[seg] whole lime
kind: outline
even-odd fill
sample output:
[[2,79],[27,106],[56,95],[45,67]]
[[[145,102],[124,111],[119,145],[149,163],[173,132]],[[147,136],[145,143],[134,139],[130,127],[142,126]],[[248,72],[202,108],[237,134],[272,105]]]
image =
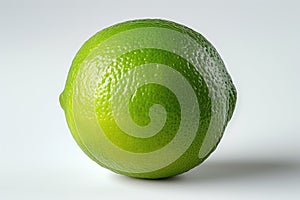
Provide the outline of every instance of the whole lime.
[[220,56],[212,45],[200,34],[187,27],[170,21],[155,19],[143,19],[120,23],[105,29],[97,33],[82,45],[73,62],[69,72],[64,91],[60,96],[60,103],[65,112],[68,125],[77,143],[88,156],[100,165],[115,172],[129,176],[142,178],[155,179],[173,176],[187,171],[201,163],[214,151],[222,136],[225,128],[233,113],[236,101],[236,90]]

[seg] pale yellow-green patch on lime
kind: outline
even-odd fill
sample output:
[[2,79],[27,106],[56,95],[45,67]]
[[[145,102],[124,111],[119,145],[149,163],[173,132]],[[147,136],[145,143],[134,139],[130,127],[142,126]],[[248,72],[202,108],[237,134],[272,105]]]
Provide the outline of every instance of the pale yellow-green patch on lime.
[[141,178],[154,179],[170,177],[187,171],[200,164],[213,152],[220,140],[227,124],[232,116],[236,101],[236,90],[220,56],[212,45],[200,34],[182,25],[170,21],[155,19],[144,19],[124,22],[105,29],[97,33],[82,46],[74,59],[67,79],[65,88],[60,97],[60,103],[65,112],[67,121],[73,136],[78,144],[87,155],[100,165],[115,172],[129,176]]

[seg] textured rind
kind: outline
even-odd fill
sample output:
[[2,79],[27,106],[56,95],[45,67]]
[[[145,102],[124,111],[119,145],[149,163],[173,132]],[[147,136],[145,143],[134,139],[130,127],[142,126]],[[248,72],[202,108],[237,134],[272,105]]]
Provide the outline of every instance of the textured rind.
[[[218,61],[222,61],[214,47],[202,36],[198,33],[186,27],[170,21],[154,19],[147,19],[145,20],[135,20],[118,24],[103,30],[97,33],[84,44],[77,54],[72,63],[72,66],[69,73],[65,90],[60,97],[61,104],[65,111],[68,124],[73,136],[78,144],[89,157],[102,166],[118,173],[139,178],[149,178],[153,179],[158,178],[163,178],[173,176],[187,171],[205,160],[211,152],[213,152],[217,145],[208,153],[206,157],[199,159],[197,154],[194,153],[195,149],[199,149],[201,147],[195,147],[196,143],[195,143],[176,161],[168,166],[153,172],[145,173],[129,173],[117,170],[105,165],[97,160],[89,151],[79,137],[74,120],[72,112],[72,104],[73,88],[72,87],[78,73],[81,63],[98,44],[104,41],[113,35],[131,29],[143,27],[159,27],[168,28],[188,35],[198,41],[200,45],[206,45],[210,52],[212,57],[216,57]],[[227,109],[228,107],[227,115],[227,119],[222,130],[224,131],[227,124],[232,116],[236,101],[237,96],[235,88],[229,75],[224,68],[224,73],[228,80],[226,88],[229,94]],[[198,134],[195,139],[195,141],[200,141],[202,136]],[[184,163],[187,165],[182,165],[179,163]],[[221,138],[219,138],[219,142]]]
[[[188,66],[192,66],[188,61],[177,55],[163,50],[155,49],[139,49],[122,55],[112,65],[107,67],[109,69],[113,68],[115,73],[112,74],[110,71],[103,73],[103,82],[99,82],[99,88],[102,88],[96,92],[100,94],[96,101],[96,110],[99,121],[106,121],[107,115],[113,115],[105,108],[109,107],[110,100],[107,94],[113,93],[107,88],[112,88],[112,85],[118,84],[117,78],[113,78],[117,81],[109,81],[108,83],[104,84],[107,80],[111,80],[109,76],[116,77],[126,73],[137,66],[148,63],[164,64],[175,70],[184,76],[190,76],[189,84],[192,86],[196,94],[198,102],[202,111],[199,121],[200,125],[199,125],[197,133],[202,135],[204,137],[208,127],[211,111],[211,102],[208,96],[208,89],[201,75],[196,69]],[[165,87],[154,84],[152,84],[145,87],[140,87],[137,91],[141,90],[140,95],[136,92],[131,101],[135,100],[140,102],[135,104],[131,103],[129,106],[131,116],[137,124],[142,122],[145,126],[149,121],[147,117],[148,113],[145,107],[151,108],[151,104],[160,104],[166,109],[168,117],[163,129],[150,138],[134,138],[130,137],[131,143],[124,137],[115,130],[107,130],[102,126],[107,137],[111,137],[111,141],[112,141],[121,148],[131,152],[144,152],[144,153],[162,148],[166,143],[170,142],[178,130],[180,122],[180,104],[173,93]],[[168,79],[167,75],[159,74],[160,77]],[[147,149],[148,145],[155,146],[157,148]],[[200,139],[197,147],[201,147],[202,138]],[[110,116],[112,122],[114,116]],[[117,143],[114,139],[120,140]],[[163,143],[159,145],[161,139]],[[116,127],[115,123],[112,127]],[[127,141],[124,146],[124,141]],[[174,124],[169,124],[173,122]],[[175,131],[171,133],[170,131]],[[125,133],[124,135],[128,137]],[[140,149],[135,149],[140,147]]]

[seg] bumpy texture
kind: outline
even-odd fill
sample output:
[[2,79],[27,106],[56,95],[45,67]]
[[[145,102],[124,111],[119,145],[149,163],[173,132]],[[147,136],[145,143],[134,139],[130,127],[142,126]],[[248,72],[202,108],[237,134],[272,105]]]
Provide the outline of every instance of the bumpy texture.
[[216,147],[222,136],[226,126],[232,115],[236,101],[236,91],[231,79],[219,55],[213,46],[200,34],[184,26],[170,21],[154,19],[144,19],[125,22],[112,26],[97,33],[82,46],[72,63],[65,88],[60,97],[60,101],[65,113],[69,127],[77,143],[88,156],[102,166],[118,173],[134,177],[155,179],[173,176],[184,172],[203,162]]

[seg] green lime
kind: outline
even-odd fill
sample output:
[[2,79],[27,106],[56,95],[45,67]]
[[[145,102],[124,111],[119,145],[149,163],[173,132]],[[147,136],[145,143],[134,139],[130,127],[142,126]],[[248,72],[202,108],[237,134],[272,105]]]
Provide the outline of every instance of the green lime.
[[212,45],[200,34],[187,27],[170,21],[155,19],[143,19],[120,23],[100,31],[84,43],[74,59],[67,79],[65,88],[60,97],[60,103],[65,112],[68,125],[77,143],[88,156],[100,165],[115,172],[129,176],[141,178],[155,179],[173,176],[187,171],[203,162],[215,149],[223,134],[224,130],[232,115],[236,101],[236,90],[220,56]]

